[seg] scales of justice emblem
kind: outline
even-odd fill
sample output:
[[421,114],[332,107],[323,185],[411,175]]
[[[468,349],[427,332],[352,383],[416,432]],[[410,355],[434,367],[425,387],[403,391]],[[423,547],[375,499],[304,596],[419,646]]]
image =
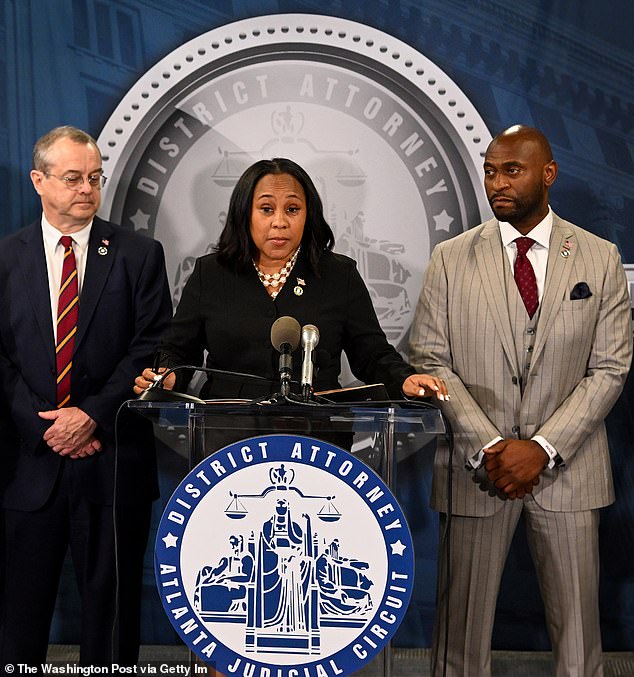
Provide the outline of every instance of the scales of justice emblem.
[[[318,668],[307,675],[347,674],[378,653],[396,630],[405,613],[413,584],[413,548],[407,524],[395,498],[379,477],[352,453],[316,439],[289,435],[272,435],[248,439],[223,448],[204,460],[185,477],[169,501],[159,525],[155,552],[157,583],[165,609],[176,630],[195,652],[221,670],[238,659],[290,669],[301,664]],[[330,668],[318,669],[328,659]]]
[[[313,519],[335,523],[342,517],[333,502],[335,496],[309,495],[294,485],[295,470],[283,464],[269,468],[269,484],[258,494],[231,493],[232,500],[225,512],[226,517],[237,521],[249,514],[244,504],[260,502],[271,494],[275,495],[273,512],[257,532],[245,533],[237,529],[229,537],[229,552],[214,565],[205,565],[197,574],[194,605],[201,618],[220,623],[241,623],[245,625],[245,645],[247,652],[318,653],[320,645],[320,628],[325,627],[361,627],[367,623],[373,604],[369,591],[373,584],[369,563],[344,552],[339,538],[335,537],[321,545],[317,529],[313,527]],[[316,514],[310,506],[320,500],[323,504]]]

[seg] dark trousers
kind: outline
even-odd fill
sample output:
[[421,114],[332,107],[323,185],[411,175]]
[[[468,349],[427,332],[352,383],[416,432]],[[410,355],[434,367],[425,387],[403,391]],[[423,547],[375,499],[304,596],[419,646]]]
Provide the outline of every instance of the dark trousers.
[[65,460],[52,496],[43,508],[31,512],[4,509],[2,513],[2,566],[0,604],[0,665],[22,663],[38,666],[46,660],[49,634],[63,562],[69,547],[81,598],[80,664],[106,666],[114,662],[124,665],[136,665],[140,640],[140,605],[143,559],[149,531],[151,503],[118,504],[115,534],[112,506],[91,503],[76,484],[72,465],[82,460]]

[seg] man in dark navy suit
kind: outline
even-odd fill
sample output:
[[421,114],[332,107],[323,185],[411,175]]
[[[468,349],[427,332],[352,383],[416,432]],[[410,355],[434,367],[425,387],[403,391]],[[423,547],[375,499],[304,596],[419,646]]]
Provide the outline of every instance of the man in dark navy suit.
[[152,426],[144,420],[124,421],[130,414],[123,408],[115,431],[117,413],[123,402],[133,396],[131,388],[134,378],[149,363],[172,312],[161,244],[96,217],[104,182],[101,155],[93,138],[74,127],[58,127],[39,139],[34,148],[31,180],[42,202],[42,219],[0,241],[0,383],[7,433],[0,442],[4,491],[0,530],[4,539],[0,553],[4,574],[0,596],[0,665],[23,663],[35,665],[45,662],[50,628],[64,556],[69,547],[81,596],[80,660],[83,665],[135,664],[138,656],[140,595],[143,555],[147,540],[152,500],[158,496]]

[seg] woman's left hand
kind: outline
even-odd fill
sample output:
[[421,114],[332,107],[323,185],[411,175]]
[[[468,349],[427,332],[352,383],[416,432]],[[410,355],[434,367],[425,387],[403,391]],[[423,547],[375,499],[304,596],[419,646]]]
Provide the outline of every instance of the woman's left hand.
[[445,401],[451,399],[445,383],[441,378],[425,374],[412,374],[404,382],[402,386],[402,391],[406,396],[415,397],[428,397],[434,395],[440,400]]

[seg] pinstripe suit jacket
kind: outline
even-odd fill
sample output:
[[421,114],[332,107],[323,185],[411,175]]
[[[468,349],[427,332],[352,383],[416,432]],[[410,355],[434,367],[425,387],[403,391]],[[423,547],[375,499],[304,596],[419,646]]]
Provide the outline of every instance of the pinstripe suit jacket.
[[[632,356],[631,310],[625,274],[615,245],[555,216],[550,243],[546,278],[529,371],[522,388],[518,380],[522,367],[518,362],[515,338],[524,327],[514,326],[506,293],[517,293],[502,244],[498,223],[495,218],[436,247],[426,273],[410,336],[411,363],[419,370],[442,376],[450,390],[452,400],[442,405],[454,431],[452,513],[470,516],[492,515],[504,502],[488,485],[485,470],[467,471],[464,462],[495,437],[512,438],[516,429],[523,440],[539,433],[555,447],[566,465],[544,472],[533,495],[544,509],[560,511],[584,510],[604,506],[615,500],[604,419],[621,392]],[[446,512],[448,448],[440,443],[435,460],[432,507]],[[593,295],[572,301],[570,293],[578,282],[586,282]],[[568,258],[560,255],[566,239],[570,245]]]

